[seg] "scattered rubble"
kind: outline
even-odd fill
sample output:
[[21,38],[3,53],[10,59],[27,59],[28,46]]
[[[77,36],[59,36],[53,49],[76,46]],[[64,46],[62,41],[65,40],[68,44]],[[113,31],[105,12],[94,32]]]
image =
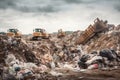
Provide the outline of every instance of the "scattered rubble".
[[[106,21],[99,20],[99,21],[95,23],[92,27],[96,26],[97,33],[89,37],[87,32],[85,31],[77,31],[73,32],[70,34],[66,34],[62,37],[59,38],[57,34],[51,34],[50,38],[46,39],[42,39],[37,41],[31,41],[26,37],[20,39],[16,38],[8,37],[5,35],[0,35],[0,78],[4,80],[17,80],[15,79],[22,80],[63,80],[61,79],[68,80],[79,80],[77,79],[83,80],[87,79],[88,80],[97,80],[97,78],[104,80],[103,78],[97,77],[93,78],[95,74],[96,75],[98,76],[100,75],[93,71],[97,69],[101,74],[102,75],[101,71],[105,70],[107,74],[107,70],[113,70],[113,73],[117,68],[118,72],[115,74],[118,75],[117,73],[120,73],[119,66],[120,66],[119,61],[120,63],[120,25],[119,25],[115,27],[115,25],[107,24]],[[76,40],[81,38],[81,36],[85,38],[87,40],[80,39],[84,41],[84,44],[76,44]],[[104,28],[98,30],[98,25],[96,24],[100,24],[99,27],[102,25]],[[114,75],[114,76],[111,77],[115,78],[119,79],[119,77]],[[89,26],[86,30],[90,29],[90,27]],[[105,76],[108,76],[112,76],[108,74]],[[87,36],[84,37],[83,34]],[[105,77],[105,78],[105,80],[108,79]],[[91,33],[88,34],[91,35]],[[92,68],[93,72],[91,70]]]

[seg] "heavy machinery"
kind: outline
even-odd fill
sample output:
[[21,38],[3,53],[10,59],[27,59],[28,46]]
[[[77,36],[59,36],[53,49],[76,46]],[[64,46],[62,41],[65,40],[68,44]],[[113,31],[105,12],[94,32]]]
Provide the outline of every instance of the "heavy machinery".
[[8,37],[21,38],[22,35],[21,34],[19,30],[17,29],[8,29],[7,31],[7,35]]
[[0,35],[6,35],[6,33],[4,32],[0,32]]
[[57,37],[60,38],[65,36],[67,34],[61,29],[59,29],[58,32]]
[[50,35],[47,33],[45,29],[37,28],[36,27],[33,31],[33,35],[32,40],[36,40],[45,39],[49,39]]
[[84,44],[92,37],[96,34],[103,31],[107,30],[107,21],[99,20],[99,18],[97,18],[94,20],[94,24],[93,25],[89,25],[89,27],[81,34],[79,38],[76,42],[76,44]]

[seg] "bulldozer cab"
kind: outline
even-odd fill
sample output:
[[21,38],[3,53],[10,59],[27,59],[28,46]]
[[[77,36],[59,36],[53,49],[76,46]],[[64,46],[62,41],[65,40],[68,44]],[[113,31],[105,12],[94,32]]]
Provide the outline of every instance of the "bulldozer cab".
[[48,39],[49,38],[49,34],[46,34],[48,33],[44,30],[46,29],[36,28],[33,30],[33,35],[32,40],[40,40],[44,38]]
[[32,31],[35,32],[46,33],[46,31],[45,30],[40,28],[37,28]]
[[89,25],[87,29],[81,34],[78,40],[77,39],[75,44],[84,44],[94,36],[94,35],[104,31],[107,30],[108,26],[107,28],[107,21],[99,20],[101,19],[97,18],[94,20],[94,24],[93,25]]
[[95,32],[99,32],[105,29],[106,27],[107,21],[99,20],[99,18],[96,18],[94,21],[94,25],[93,25],[95,29]]
[[61,38],[65,36],[65,32],[63,31],[61,30],[63,29],[59,29],[58,32],[58,36],[57,34],[58,38]]
[[17,34],[18,30],[16,29],[10,29],[7,31],[13,33]]
[[59,33],[63,32],[62,29],[59,29],[58,32]]
[[21,38],[21,34],[18,29],[8,29],[7,32],[7,36],[12,37]]

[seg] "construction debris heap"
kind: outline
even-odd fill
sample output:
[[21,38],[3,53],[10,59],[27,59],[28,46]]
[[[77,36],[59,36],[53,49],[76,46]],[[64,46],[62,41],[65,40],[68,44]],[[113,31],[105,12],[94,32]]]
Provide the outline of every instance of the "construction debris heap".
[[51,34],[49,38],[45,39],[42,39],[35,41],[29,39],[28,40],[29,36],[24,38],[17,38],[4,35],[0,35],[0,73],[1,77],[0,78],[4,80],[17,80],[15,79],[22,80],[55,80],[60,79],[58,80],[70,78],[63,76],[64,75],[68,75],[72,74],[67,71],[79,72],[86,71],[92,69],[110,69],[112,68],[119,69],[120,56],[120,25],[116,26],[109,24],[107,24],[107,21],[100,20],[97,18],[94,22],[94,24],[89,26],[85,31],[76,31],[69,34],[66,33],[61,31],[60,30],[58,34]]

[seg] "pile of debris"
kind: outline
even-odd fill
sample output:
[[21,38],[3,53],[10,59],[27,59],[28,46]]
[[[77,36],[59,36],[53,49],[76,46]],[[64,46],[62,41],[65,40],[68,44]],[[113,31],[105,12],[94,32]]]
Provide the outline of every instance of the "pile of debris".
[[38,59],[36,57],[33,51],[28,47],[24,41],[25,40],[19,40],[14,38],[10,38],[6,36],[0,36],[0,64],[0,79],[7,80],[14,80],[18,79],[19,80],[38,79],[46,79],[50,80],[52,77],[52,79],[56,79],[56,77],[51,75],[51,74],[48,73],[49,70],[45,65],[41,64],[40,63]]
[[[25,79],[29,78],[38,79],[47,79],[48,77],[48,80],[51,79],[53,80],[57,78],[56,76],[61,75],[63,74],[52,70],[56,67],[64,68],[68,68],[70,64],[68,63],[66,63],[64,62],[69,60],[65,59],[67,60],[63,60],[66,58],[61,58],[68,53],[64,54],[65,50],[63,52],[63,48],[64,50],[65,48],[68,52],[67,47],[68,46],[63,45],[59,45],[49,40],[43,40],[36,42],[38,41],[28,42],[26,41],[21,39],[13,38],[5,36],[0,36],[0,58],[1,56],[0,60],[1,64],[0,65],[1,66],[0,73],[3,80],[18,79]],[[72,66],[69,68],[73,69]],[[66,66],[62,66],[66,64]],[[64,48],[62,47],[64,46]],[[72,58],[71,59],[72,61]]]
[[[4,58],[4,57],[5,56],[9,54],[14,54],[19,60],[27,62],[37,62],[37,60],[35,56],[31,50],[24,42],[24,40],[13,38],[5,36],[0,36],[0,43],[1,41],[0,45],[0,49],[1,57]],[[3,56],[1,55],[5,55]]]
[[[78,72],[79,70],[82,71],[82,69],[101,69],[110,67],[119,69],[120,64],[119,66],[120,58],[120,26],[119,24],[116,28],[114,25],[107,24],[105,20],[105,22],[101,20],[97,19],[98,21],[97,23],[96,20],[94,25],[90,25],[85,31],[76,31],[70,34],[66,34],[62,37],[58,37],[58,35],[53,34],[52,33],[50,38],[48,39],[42,39],[39,41],[30,41],[25,37],[22,39],[13,38],[5,36],[0,35],[0,74],[3,80],[13,80],[17,79],[22,80],[33,79],[42,79],[55,80],[59,78],[58,75],[63,75],[67,74],[67,69],[68,70],[74,71]],[[64,74],[65,70],[66,72],[65,74]],[[102,25],[102,28],[98,28],[101,27]],[[76,43],[77,40],[77,45]]]
[[96,35],[86,43],[83,45],[83,49],[85,52],[86,50],[88,54],[89,53],[96,50],[97,51],[108,48],[109,49],[113,49],[119,53],[120,53],[119,50],[120,52],[120,37],[119,39],[120,35],[120,29],[117,29],[120,27],[118,26],[116,27],[114,28],[116,29],[110,30],[108,31],[104,33],[105,32],[100,33]]

